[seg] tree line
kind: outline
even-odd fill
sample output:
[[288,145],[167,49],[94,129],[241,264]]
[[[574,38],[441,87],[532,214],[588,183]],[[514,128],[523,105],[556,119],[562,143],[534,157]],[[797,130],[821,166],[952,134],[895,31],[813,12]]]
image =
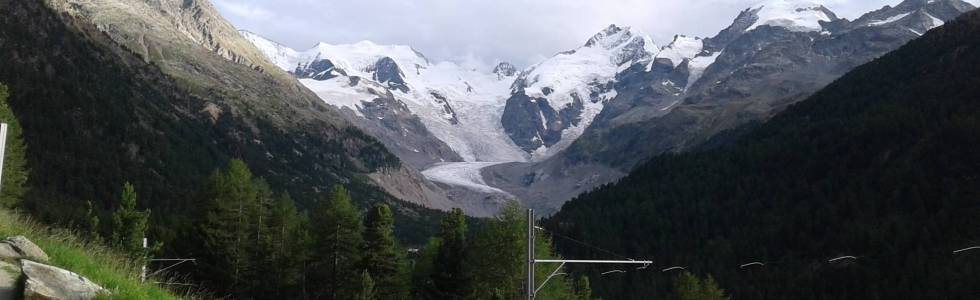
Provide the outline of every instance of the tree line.
[[[350,195],[342,186],[336,186],[324,195],[310,212],[297,211],[288,194],[274,194],[264,180],[251,174],[244,162],[232,159],[227,168],[212,175],[204,191],[205,204],[199,223],[199,235],[204,251],[198,261],[199,278],[215,289],[216,295],[240,299],[517,299],[523,294],[525,261],[525,222],[518,204],[508,205],[496,219],[468,220],[458,208],[446,214],[437,233],[422,249],[412,249],[398,244],[393,233],[395,225],[389,205],[377,204],[363,211],[354,205]],[[587,278],[553,278],[542,290],[540,299],[590,299]],[[538,239],[538,256],[555,257],[550,240]],[[540,269],[537,277],[543,279],[551,270]]]

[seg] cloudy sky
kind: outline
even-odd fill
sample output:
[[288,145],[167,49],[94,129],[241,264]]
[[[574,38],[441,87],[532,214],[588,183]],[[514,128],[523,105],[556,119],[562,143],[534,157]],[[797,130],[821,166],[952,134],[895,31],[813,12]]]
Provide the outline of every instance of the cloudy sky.
[[[740,11],[755,4],[760,0],[212,0],[223,16],[240,29],[246,29],[296,49],[307,49],[319,41],[336,44],[370,40],[377,43],[410,45],[435,60],[451,60],[482,67],[500,60],[510,61],[520,66],[529,65],[555,53],[577,47],[598,31],[610,24],[629,26],[647,33],[660,45],[668,43],[675,34],[711,36],[728,25]],[[865,12],[887,5],[895,5],[902,0],[818,0],[842,17],[853,19]],[[980,0],[967,0],[977,5]]]

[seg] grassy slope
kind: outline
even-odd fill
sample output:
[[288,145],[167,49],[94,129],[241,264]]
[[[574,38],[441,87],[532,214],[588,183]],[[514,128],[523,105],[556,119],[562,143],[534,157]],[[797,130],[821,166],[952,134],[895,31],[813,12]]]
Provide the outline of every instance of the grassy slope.
[[164,289],[151,284],[140,284],[138,280],[139,268],[123,255],[96,243],[89,242],[68,231],[52,229],[41,225],[18,214],[4,209],[0,209],[0,238],[18,235],[24,235],[43,249],[50,257],[50,264],[70,270],[81,275],[110,290],[112,295],[111,299],[177,299],[181,298]]

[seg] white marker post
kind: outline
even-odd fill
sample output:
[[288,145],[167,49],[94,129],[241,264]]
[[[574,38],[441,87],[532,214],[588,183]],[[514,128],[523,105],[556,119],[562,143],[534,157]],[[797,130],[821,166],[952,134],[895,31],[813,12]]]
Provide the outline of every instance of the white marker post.
[[[2,182],[2,178],[3,164],[5,156],[5,148],[7,139],[8,125],[7,123],[0,123],[0,182]],[[0,187],[2,187],[2,184],[0,184]]]
[[[140,280],[141,283],[145,283],[145,282],[147,278],[147,274],[146,257],[144,257],[144,261],[141,269]],[[144,250],[144,254],[145,253],[148,246],[148,239],[144,237],[142,240],[142,246]]]

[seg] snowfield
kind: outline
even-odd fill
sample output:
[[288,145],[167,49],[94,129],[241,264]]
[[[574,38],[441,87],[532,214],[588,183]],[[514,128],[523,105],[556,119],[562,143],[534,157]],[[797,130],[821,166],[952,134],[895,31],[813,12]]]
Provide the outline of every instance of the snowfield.
[[771,0],[763,3],[752,8],[758,18],[756,22],[746,30],[750,31],[760,26],[766,25],[786,28],[787,30],[804,32],[809,31],[821,31],[822,29],[820,22],[829,22],[834,20],[822,10],[822,5],[816,2],[801,0]]
[[[349,108],[359,116],[364,116],[360,111],[363,101],[370,101],[389,92],[399,101],[403,103],[416,115],[434,136],[445,143],[466,161],[528,161],[531,157],[512,142],[501,127],[501,117],[515,76],[502,76],[485,71],[469,69],[453,62],[432,62],[409,46],[395,45],[381,45],[368,41],[344,45],[321,43],[306,51],[297,51],[243,30],[243,35],[259,48],[279,67],[290,72],[322,59],[327,59],[349,76],[340,76],[326,80],[301,79],[302,83],[318,95],[324,102],[342,108]],[[385,57],[391,58],[398,67],[409,91],[391,90],[384,84],[374,81],[370,70],[376,62]],[[351,80],[354,76],[359,77],[359,84],[351,86]]]

